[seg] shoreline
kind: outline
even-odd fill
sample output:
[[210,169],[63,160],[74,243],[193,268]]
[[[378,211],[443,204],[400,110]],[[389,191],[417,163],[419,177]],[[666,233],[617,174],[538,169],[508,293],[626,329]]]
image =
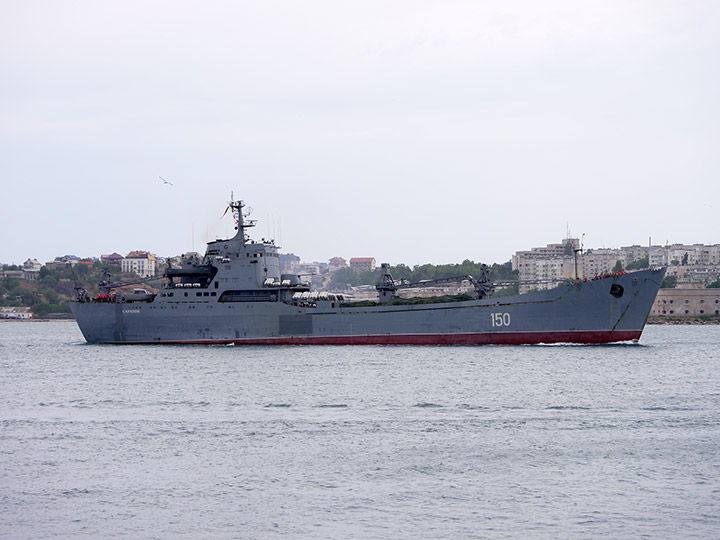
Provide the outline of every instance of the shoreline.
[[647,321],[647,325],[720,325],[720,317],[716,316],[708,317],[695,316],[685,317],[650,316]]
[[0,319],[0,323],[9,322],[24,322],[22,323],[29,322],[73,322],[76,320],[73,318],[41,318],[19,319],[13,319],[7,318],[9,319]]
[[[702,317],[698,316],[694,317],[668,317],[650,316],[647,321],[646,325],[720,325],[720,317]],[[74,318],[70,317],[68,318],[41,318],[19,319],[0,319],[0,323],[21,323],[44,322],[75,322]]]

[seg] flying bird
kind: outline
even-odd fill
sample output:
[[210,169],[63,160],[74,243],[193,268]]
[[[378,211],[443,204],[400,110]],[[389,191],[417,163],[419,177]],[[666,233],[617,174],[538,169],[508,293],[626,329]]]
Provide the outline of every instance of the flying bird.
[[167,184],[173,186],[175,185],[173,183],[166,180],[160,176],[159,177],[162,181],[165,184]]

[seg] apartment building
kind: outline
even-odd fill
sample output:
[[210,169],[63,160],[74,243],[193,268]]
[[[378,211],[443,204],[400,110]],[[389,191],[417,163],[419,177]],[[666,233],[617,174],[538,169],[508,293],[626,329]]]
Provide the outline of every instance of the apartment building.
[[606,248],[590,249],[574,254],[579,248],[579,240],[569,238],[558,244],[550,244],[545,247],[517,252],[512,259],[513,269],[518,271],[521,293],[534,289],[547,289],[556,286],[558,281],[575,278],[577,265],[577,277],[589,277],[614,271],[618,261],[624,270],[630,263],[647,258],[651,267],[668,266],[668,274],[678,277],[678,288],[702,287],[718,278],[720,271],[720,245],[684,244],[676,244],[665,246],[646,246],[634,245],[611,249]]
[[[520,251],[512,256],[512,269],[518,271],[520,283],[518,292],[523,293],[533,289],[543,290],[555,287],[559,281],[573,278],[575,274],[576,252],[580,247],[580,241],[576,238],[566,238],[562,243],[554,244],[549,244],[544,247],[537,247],[527,251]],[[578,265],[581,265],[581,257],[578,251]]]

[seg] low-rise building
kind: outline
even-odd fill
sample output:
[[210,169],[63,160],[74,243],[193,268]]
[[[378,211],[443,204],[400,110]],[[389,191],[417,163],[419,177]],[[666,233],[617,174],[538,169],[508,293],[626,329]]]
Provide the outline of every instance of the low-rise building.
[[111,254],[107,255],[101,255],[101,262],[108,264],[121,265],[121,261],[123,260],[123,256],[117,253],[116,251]]
[[376,262],[375,258],[369,257],[358,257],[354,258],[351,258],[349,264],[352,269],[356,271],[374,271],[376,268]]
[[41,267],[42,269],[42,264],[37,261],[37,259],[29,259],[22,265],[23,279],[30,280],[34,280],[39,278],[40,272]]
[[59,266],[63,264],[68,265],[75,266],[80,260],[79,256],[71,255],[65,255],[60,257],[56,257],[54,260],[55,266]]
[[290,274],[297,274],[298,272],[301,261],[300,257],[292,253],[286,254],[281,254],[278,255],[281,273]]
[[32,313],[31,308],[27,307],[0,307],[0,319],[4,319],[25,320],[32,318]]
[[39,272],[42,266],[42,264],[37,261],[37,259],[30,259],[26,260],[22,267],[24,271],[35,271]]
[[340,257],[334,257],[329,260],[328,267],[330,272],[333,272],[337,270],[348,266],[347,262],[344,258]]
[[661,317],[666,316],[681,317],[685,316],[692,317],[713,315],[715,316],[720,315],[720,289],[714,288],[674,289],[660,289],[652,308],[650,315]]
[[321,265],[317,261],[312,263],[306,263],[300,264],[298,268],[298,272],[302,274],[313,275],[319,275],[321,272]]
[[132,251],[121,261],[121,271],[127,273],[133,272],[142,277],[151,277],[156,275],[156,259],[154,255],[145,251]]

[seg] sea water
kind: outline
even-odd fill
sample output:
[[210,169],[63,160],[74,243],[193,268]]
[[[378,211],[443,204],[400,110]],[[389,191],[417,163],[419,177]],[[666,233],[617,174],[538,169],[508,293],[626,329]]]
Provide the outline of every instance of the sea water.
[[638,344],[595,346],[375,346],[355,347],[109,346],[85,344],[74,322],[0,323],[0,538],[590,538],[720,538],[720,326],[649,326]]

